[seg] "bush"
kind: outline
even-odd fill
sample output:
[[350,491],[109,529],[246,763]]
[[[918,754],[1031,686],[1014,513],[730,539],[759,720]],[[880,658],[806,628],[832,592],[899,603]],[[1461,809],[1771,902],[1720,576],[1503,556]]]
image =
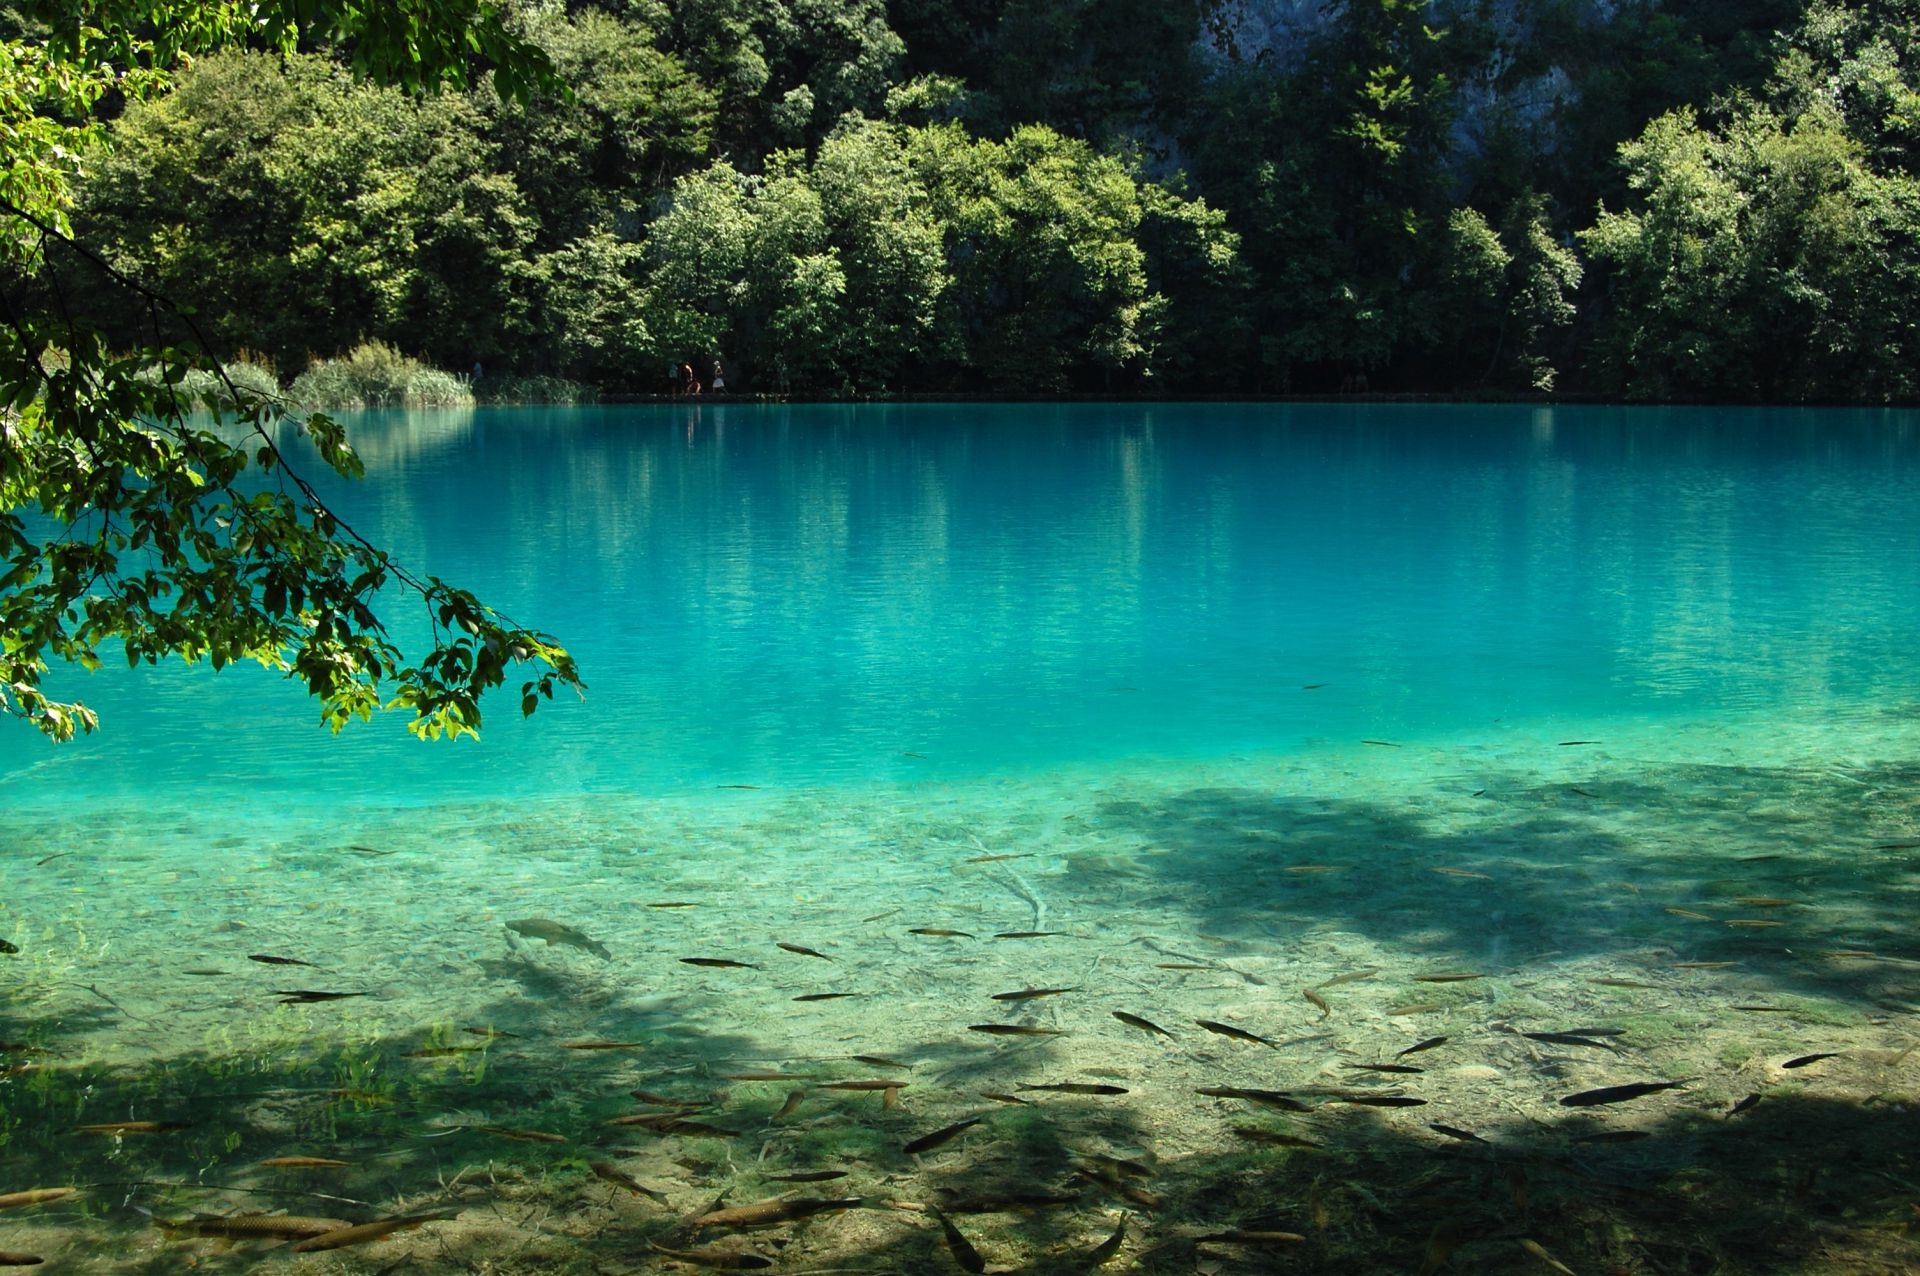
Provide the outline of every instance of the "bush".
[[297,405],[307,408],[426,407],[472,407],[475,398],[465,377],[429,367],[380,341],[364,342],[342,358],[316,361],[294,381],[288,394]]
[[524,405],[535,404],[573,404],[597,401],[598,393],[593,386],[555,376],[536,375],[488,377],[474,386],[476,395],[482,402],[493,404]]
[[[212,411],[233,412],[237,407],[250,408],[259,400],[281,401],[281,388],[271,365],[256,360],[243,353],[235,362],[222,364],[225,381],[208,369],[191,369],[175,387],[179,395],[190,406]],[[161,375],[157,367],[148,369],[147,377],[157,381]],[[241,402],[237,406],[228,389],[229,384],[238,391]]]

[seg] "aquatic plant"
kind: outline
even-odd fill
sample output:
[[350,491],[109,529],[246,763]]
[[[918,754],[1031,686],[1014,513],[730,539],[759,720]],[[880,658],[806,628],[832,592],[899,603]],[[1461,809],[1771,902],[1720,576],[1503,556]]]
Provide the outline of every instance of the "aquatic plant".
[[460,376],[430,367],[379,340],[362,343],[344,356],[316,361],[293,382],[288,394],[294,402],[305,408],[428,407],[473,406],[474,398],[470,385]]

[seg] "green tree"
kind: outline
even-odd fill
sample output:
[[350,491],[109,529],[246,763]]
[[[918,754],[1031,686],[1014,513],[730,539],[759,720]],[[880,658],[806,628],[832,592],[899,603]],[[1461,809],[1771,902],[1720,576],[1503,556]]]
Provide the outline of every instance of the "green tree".
[[[516,625],[462,589],[409,571],[337,519],[306,481],[291,471],[266,426],[274,405],[227,382],[241,429],[221,431],[190,420],[177,387],[208,362],[205,338],[155,290],[96,257],[69,233],[76,177],[99,153],[105,95],[163,93],[180,59],[246,40],[289,54],[302,39],[334,42],[364,77],[413,89],[469,83],[483,65],[510,94],[552,77],[545,56],[507,31],[497,10],[470,0],[399,3],[98,0],[36,6],[37,27],[0,34],[0,448],[0,712],[21,716],[57,740],[97,725],[91,710],[42,690],[49,659],[96,667],[110,641],[133,663],[174,655],[221,665],[247,657],[288,672],[320,699],[322,719],[336,729],[384,704],[412,711],[411,729],[426,738],[477,733],[482,693],[503,683],[512,665],[531,662],[538,672],[521,686],[522,712],[579,678],[570,655],[549,636]],[[116,353],[95,324],[47,292],[48,273],[75,259],[114,278],[151,326],[145,347]],[[372,605],[389,583],[421,597],[435,622],[431,648],[412,664],[388,637]],[[338,424],[316,414],[302,424],[323,463],[349,477],[361,469]]]

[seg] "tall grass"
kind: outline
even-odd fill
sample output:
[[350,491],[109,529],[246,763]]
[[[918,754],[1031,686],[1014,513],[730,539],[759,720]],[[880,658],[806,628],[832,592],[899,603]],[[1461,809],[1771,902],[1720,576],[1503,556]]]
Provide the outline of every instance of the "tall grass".
[[492,404],[524,405],[535,404],[574,404],[597,401],[598,392],[594,387],[559,377],[543,375],[521,376],[506,375],[486,378],[475,385],[475,392],[481,401]]
[[[277,401],[281,396],[281,388],[271,365],[244,352],[232,362],[220,365],[225,379],[208,369],[190,369],[174,387],[185,407],[225,412],[254,407],[261,400]],[[155,382],[160,379],[159,368],[148,368],[146,375]],[[238,393],[240,402],[236,404],[228,384]]]
[[458,375],[429,367],[382,342],[374,341],[361,344],[343,357],[315,361],[290,387],[289,394],[297,405],[307,408],[422,407],[471,407],[475,400],[469,383]]

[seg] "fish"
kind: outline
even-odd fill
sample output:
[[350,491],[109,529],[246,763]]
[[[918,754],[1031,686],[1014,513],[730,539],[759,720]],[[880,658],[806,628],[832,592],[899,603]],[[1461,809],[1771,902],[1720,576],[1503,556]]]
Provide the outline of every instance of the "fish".
[[694,1250],[672,1249],[649,1240],[649,1246],[653,1252],[668,1258],[720,1270],[757,1270],[773,1267],[773,1260],[749,1251],[712,1248]]
[[341,1219],[285,1215],[242,1214],[236,1215],[194,1218],[172,1221],[154,1217],[154,1224],[167,1233],[234,1240],[311,1238],[337,1232],[353,1225]]
[[1156,968],[1180,971],[1197,971],[1213,969],[1213,967],[1207,964],[1197,963],[1157,963]]
[[1753,907],[1772,908],[1795,907],[1799,906],[1799,901],[1779,897],[1759,896],[1737,897],[1734,902],[1740,905]]
[[1030,1106],[1032,1102],[1009,1094],[994,1092],[979,1092],[981,1097],[998,1102],[1011,1105]]
[[992,937],[996,939],[1026,939],[1056,936],[1066,934],[1066,932],[1043,931],[1014,931],[995,933]]
[[1208,1031],[1234,1039],[1267,1045],[1271,1048],[1277,1048],[1277,1042],[1246,1030],[1215,1021],[1198,1019],[1194,1022]]
[[1713,920],[1709,915],[1679,907],[1666,907],[1662,911],[1674,916],[1695,920]]
[[678,959],[681,963],[700,967],[717,968],[761,969],[757,964],[722,958],[698,957],[685,957]]
[[1301,690],[1312,690],[1321,689],[1329,685],[1328,683],[1320,682],[1315,683],[1302,684]]
[[910,1141],[901,1148],[904,1153],[915,1154],[935,1148],[947,1142],[982,1122],[984,1117],[971,1117]]
[[1016,1084],[1016,1091],[1043,1091],[1087,1095],[1111,1096],[1129,1093],[1127,1088],[1113,1085],[1085,1083],[1069,1083],[1027,1084]]
[[1023,1025],[1005,1024],[976,1024],[968,1026],[968,1030],[995,1035],[1064,1035],[1064,1031]]
[[846,1177],[850,1172],[843,1170],[819,1170],[817,1171],[798,1171],[764,1176],[771,1181],[802,1183],[824,1182]]
[[694,901],[661,901],[645,903],[645,907],[656,909],[677,909],[697,907],[698,903]]
[[1469,1131],[1440,1123],[1428,1123],[1428,1128],[1449,1138],[1464,1142],[1487,1143],[1485,1139]]
[[1000,862],[1022,858],[1031,858],[1033,853],[999,853],[997,854],[989,854],[973,857],[964,862],[971,864],[979,864]]
[[608,1121],[608,1125],[637,1127],[662,1135],[682,1135],[726,1138],[739,1137],[739,1131],[716,1126],[703,1122],[687,1120],[674,1113],[659,1114],[641,1114],[614,1118]]
[[1597,1106],[1627,1101],[1662,1091],[1683,1087],[1688,1084],[1687,1080],[1629,1083],[1582,1092],[1559,1099],[1560,1105],[1571,1107]]
[[1079,1153],[1087,1162],[1127,1176],[1144,1179],[1151,1179],[1156,1174],[1153,1168],[1141,1162],[1122,1158],[1096,1151],[1084,1151]]
[[449,1220],[458,1216],[458,1210],[445,1210],[419,1214],[390,1217],[340,1229],[299,1241],[290,1247],[292,1252],[317,1252],[347,1247],[378,1239],[399,1230],[409,1229],[431,1221]]
[[1121,1173],[1109,1166],[1096,1163],[1080,1163],[1075,1166],[1075,1173],[1108,1188],[1133,1203],[1147,1209],[1158,1209],[1164,1204],[1163,1198],[1130,1181]]
[[187,968],[178,972],[183,975],[197,977],[223,977],[231,973],[223,969],[211,968]]
[[1731,961],[1688,961],[1672,963],[1672,969],[1718,969],[1732,967],[1739,963]]
[[862,994],[850,992],[826,992],[795,996],[791,1000],[798,1002],[817,1002],[858,996]]
[[401,1053],[400,1058],[443,1058],[484,1051],[487,1047],[480,1045],[451,1045],[439,1047],[426,1047]]
[[318,969],[317,964],[301,960],[266,954],[249,954],[248,960],[260,963],[273,965],[298,966]]
[[1565,1032],[1526,1032],[1518,1034],[1529,1039],[1554,1044],[1581,1046],[1604,1049],[1617,1052],[1617,1048],[1607,1042],[1578,1034]]
[[907,933],[935,937],[953,937],[976,938],[973,934],[945,928],[923,927],[919,928],[909,928]]
[[14,1251],[0,1251],[0,1266],[32,1266],[42,1264],[45,1260],[40,1256]]
[[956,1261],[963,1270],[976,1275],[985,1271],[985,1260],[943,1212],[935,1210],[933,1214],[941,1226],[950,1251]]
[[991,995],[991,999],[1004,1002],[1028,1000],[1063,994],[1067,992],[1078,991],[1078,987],[1063,987],[1059,988],[1033,988]]
[[794,1113],[805,1099],[807,1091],[803,1090],[796,1090],[789,1093],[781,1108],[774,1115],[771,1119],[776,1120],[782,1120]]
[[1331,1012],[1330,1004],[1317,992],[1311,988],[1302,988],[1302,996],[1321,1011],[1320,1019],[1323,1020],[1330,1016]]
[[915,1065],[908,1062],[894,1060],[886,1057],[867,1055],[854,1055],[847,1057],[852,1061],[864,1063],[875,1067],[890,1068],[910,1069]]
[[1334,1098],[1330,1101],[1377,1107],[1402,1107],[1421,1106],[1430,1103],[1426,1099],[1403,1095],[1377,1095],[1349,1094]]
[[882,1079],[858,1079],[825,1082],[819,1083],[815,1088],[822,1089],[852,1091],[858,1092],[894,1090],[906,1088],[910,1083],[904,1080]]
[[733,790],[756,791],[762,787],[754,784],[735,783],[730,784],[719,784],[714,787],[724,790]]
[[379,857],[389,856],[397,852],[390,850],[384,850],[364,845],[351,844],[346,848],[353,852],[368,856]]
[[1788,1007],[1758,1004],[1735,1004],[1731,1008],[1737,1010],[1747,1012],[1781,1013],[1785,1014],[1796,1013],[1792,1007]]
[[1476,980],[1484,977],[1480,972],[1455,971],[1416,975],[1412,976],[1413,981],[1427,983],[1443,983],[1462,982]]
[[567,1136],[544,1131],[491,1126],[472,1126],[474,1130],[510,1140],[555,1144],[568,1142]]
[[856,1208],[863,1204],[863,1198],[844,1198],[778,1197],[744,1205],[715,1209],[687,1219],[686,1225],[697,1228],[718,1227],[740,1228],[772,1225],[825,1212]]
[[1343,1066],[1350,1068],[1367,1070],[1384,1073],[1399,1074],[1423,1074],[1425,1070],[1419,1066],[1401,1064],[1385,1063],[1349,1063]]
[[1761,1093],[1756,1092],[1749,1094],[1734,1104],[1725,1115],[1729,1117],[1745,1112],[1759,1103],[1763,1097]]
[[861,919],[863,924],[879,921],[898,914],[903,910],[896,908]]
[[1428,868],[1432,873],[1462,878],[1491,880],[1491,876],[1488,874],[1456,867],[1437,866]]
[[599,1051],[623,1049],[644,1048],[647,1043],[639,1041],[582,1040],[559,1043],[557,1048],[578,1051]]
[[555,943],[580,949],[605,960],[611,960],[611,953],[605,946],[574,927],[547,918],[525,918],[504,923],[508,930],[527,938],[543,940],[551,948]]
[[595,1161],[589,1163],[589,1168],[595,1176],[609,1183],[646,1197],[662,1205],[668,1204],[668,1198],[662,1193],[641,1183],[632,1176],[609,1162]]
[[65,1187],[32,1189],[0,1194],[0,1210],[4,1210],[49,1203],[67,1198],[76,1194],[79,1188],[69,1186]]
[[829,956],[808,947],[776,940],[776,946],[783,950],[800,955],[808,956],[830,961],[834,959]]
[[1779,1065],[1784,1069],[1797,1069],[1827,1058],[1839,1057],[1841,1052],[1817,1052],[1788,1060]]
[[1156,1024],[1139,1016],[1123,1011],[1113,1011],[1111,1015],[1123,1023],[1160,1036],[1171,1037],[1171,1033]]
[[1324,864],[1304,864],[1284,866],[1282,871],[1291,874],[1302,875],[1331,873],[1341,871],[1341,866]]
[[1396,1052],[1394,1057],[1399,1058],[1410,1054],[1419,1053],[1439,1047],[1449,1041],[1447,1036],[1434,1036],[1422,1040],[1408,1047]]
[[1309,1148],[1317,1148],[1323,1146],[1316,1141],[1288,1133],[1247,1126],[1237,1126],[1232,1128],[1232,1133],[1241,1138],[1253,1142],[1282,1146]]
[[1361,970],[1348,972],[1334,977],[1315,986],[1321,990],[1368,979],[1379,973],[1378,968],[1367,968]]
[[515,1039],[521,1039],[521,1035],[491,1027],[466,1027],[461,1030],[465,1033],[490,1039],[502,1038]]
[[1088,1268],[1102,1265],[1117,1253],[1124,1242],[1127,1228],[1127,1216],[1123,1214],[1111,1235],[1076,1260],[1079,1266]]
[[1304,1242],[1306,1238],[1303,1234],[1273,1230],[1253,1230],[1233,1229],[1209,1233],[1193,1238],[1200,1243],[1269,1244]]
[[1557,742],[1559,747],[1567,747],[1602,743],[1598,740],[1588,739],[1573,739]]
[[1767,919],[1742,919],[1728,919],[1725,924],[1730,927],[1741,928],[1772,928],[1784,926],[1786,923],[1777,920]]
[[269,990],[276,996],[281,998],[279,1004],[286,1005],[334,1001],[372,995],[367,992],[334,992],[314,990]]
[[1585,981],[1598,986],[1643,989],[1651,989],[1659,987],[1659,985],[1642,981],[1621,978],[1607,977],[1592,977]]
[[[1016,1193],[978,1195],[951,1200],[941,1207],[948,1213],[972,1214],[1020,1211],[1069,1205],[1077,1202],[1080,1198],[1078,1193]],[[950,1192],[954,1189],[940,1188],[941,1192]]]
[[170,1133],[190,1128],[192,1123],[166,1120],[128,1120],[121,1121],[80,1125],[73,1127],[74,1133],[113,1135]]
[[372,1106],[379,1105],[391,1105],[394,1101],[391,1096],[370,1090],[357,1088],[342,1088],[328,1091],[330,1097]]
[[1311,1110],[1309,1105],[1283,1092],[1270,1090],[1235,1087],[1206,1087],[1195,1090],[1198,1094],[1210,1097],[1232,1098],[1257,1103],[1287,1111],[1306,1112]]
[[342,1168],[350,1166],[351,1162],[335,1158],[301,1155],[290,1155],[266,1159],[258,1163],[261,1167],[282,1168]]
[[0,954],[9,955],[16,955],[21,951],[19,947],[10,941],[4,939],[0,939]]
[[1364,739],[1360,742],[1365,745],[1396,748],[1401,747],[1399,744],[1388,741],[1373,739]]
[[1446,1008],[1440,1003],[1417,1003],[1389,1008],[1387,1014],[1398,1017],[1408,1017],[1423,1014],[1435,1013]]
[[631,1096],[640,1102],[683,1109],[696,1109],[709,1106],[709,1100],[675,1098],[645,1089],[634,1089],[629,1092]]
[[806,1074],[785,1072],[770,1070],[750,1070],[721,1074],[725,1080],[748,1082],[791,1081],[808,1081],[817,1079],[817,1074]]

